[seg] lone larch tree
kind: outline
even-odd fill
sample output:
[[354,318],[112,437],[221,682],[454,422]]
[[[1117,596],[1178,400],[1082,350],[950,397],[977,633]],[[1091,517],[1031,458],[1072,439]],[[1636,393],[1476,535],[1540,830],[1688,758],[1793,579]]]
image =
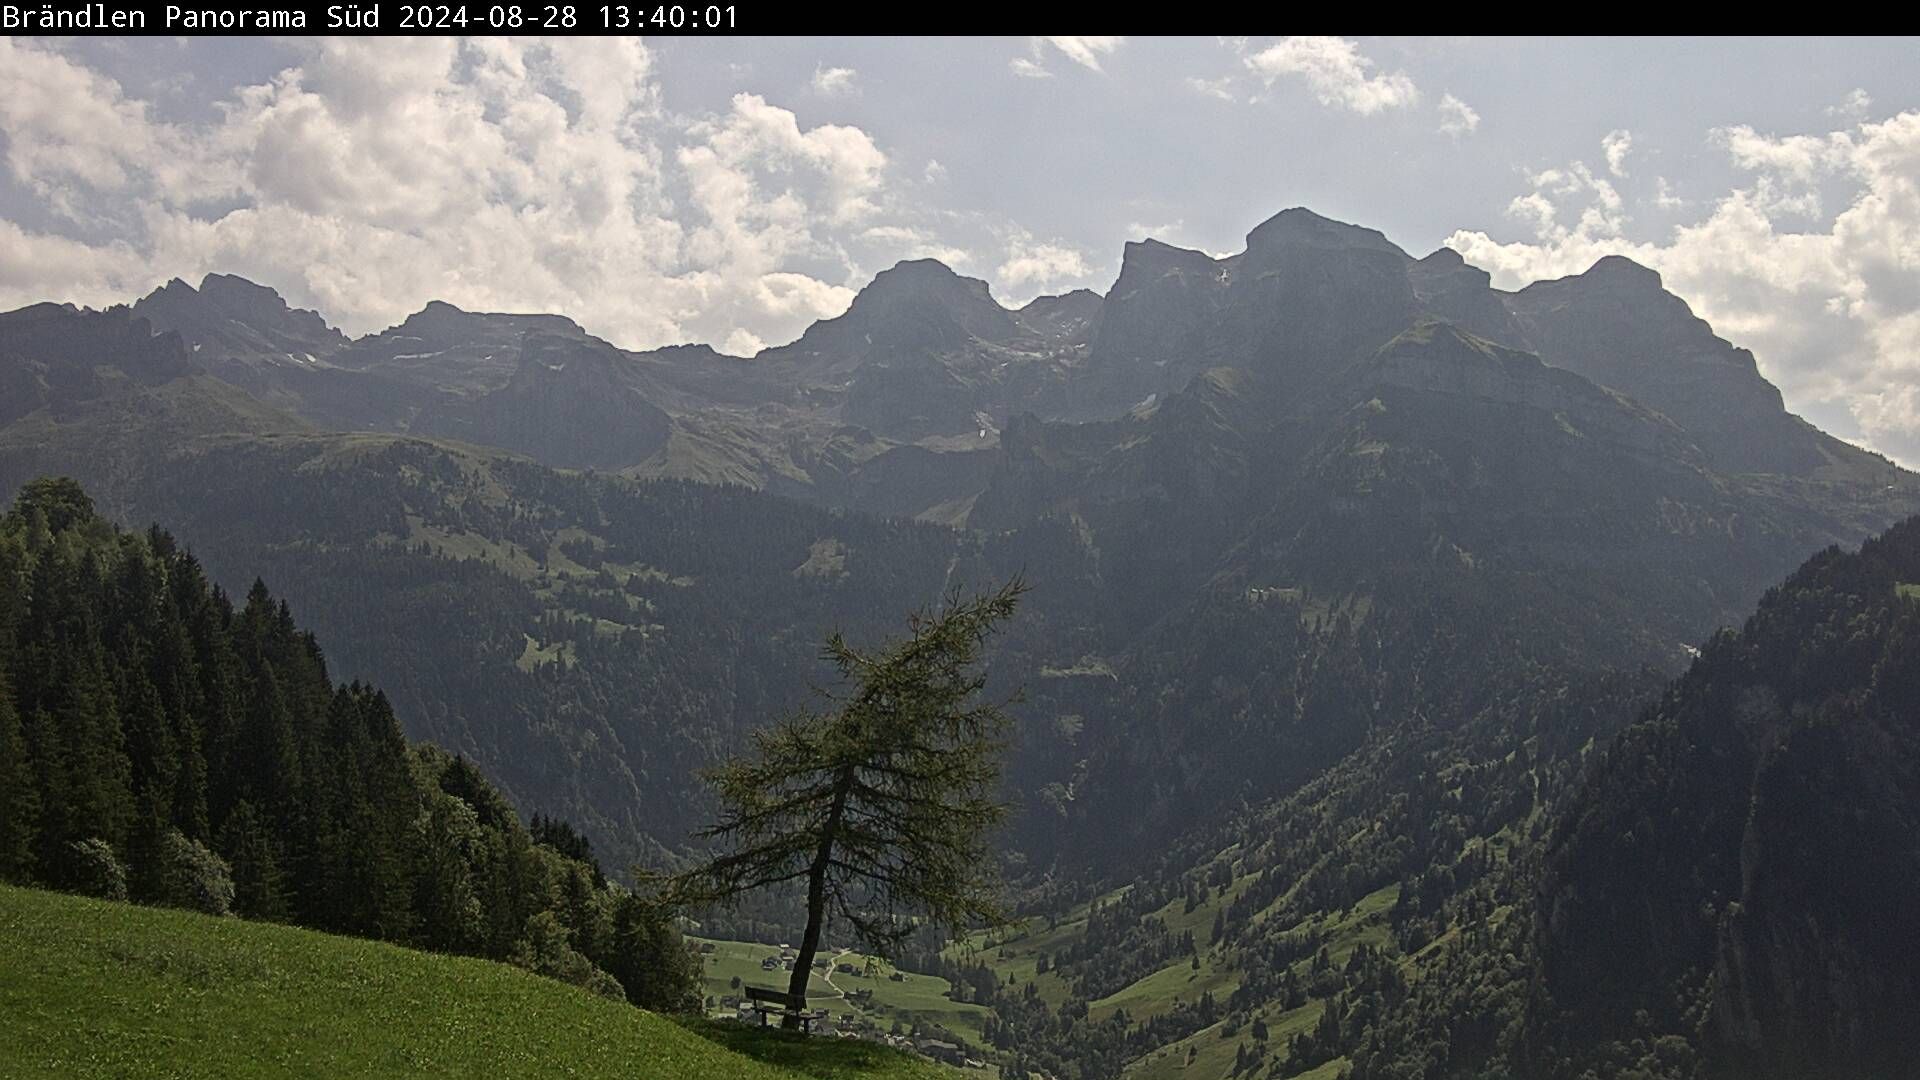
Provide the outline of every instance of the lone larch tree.
[[[702,833],[722,853],[674,881],[681,900],[697,903],[726,902],[755,889],[805,880],[808,918],[788,989],[789,1001],[802,1005],[828,916],[842,920],[870,950],[889,955],[923,920],[955,931],[1002,920],[998,879],[986,840],[1008,809],[997,792],[1010,721],[1001,702],[982,701],[981,647],[1015,608],[1027,587],[1017,578],[994,591],[970,597],[952,594],[941,608],[911,615],[908,636],[869,651],[852,646],[836,631],[823,648],[848,690],[829,696],[832,708],[804,709],[753,735],[754,753],[731,760],[704,775],[723,805],[719,821]],[[797,1026],[798,1017],[789,1012],[785,1026]]]

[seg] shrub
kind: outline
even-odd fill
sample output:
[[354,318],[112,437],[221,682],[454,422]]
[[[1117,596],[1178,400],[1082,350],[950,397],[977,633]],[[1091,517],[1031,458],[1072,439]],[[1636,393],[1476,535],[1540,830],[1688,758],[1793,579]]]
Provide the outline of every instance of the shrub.
[[228,864],[203,844],[186,836],[177,829],[169,829],[160,844],[163,894],[160,902],[165,905],[221,916],[230,914],[235,894],[235,887]]
[[96,838],[69,842],[67,874],[69,888],[76,893],[103,899],[124,901],[128,898],[126,869],[106,841]]

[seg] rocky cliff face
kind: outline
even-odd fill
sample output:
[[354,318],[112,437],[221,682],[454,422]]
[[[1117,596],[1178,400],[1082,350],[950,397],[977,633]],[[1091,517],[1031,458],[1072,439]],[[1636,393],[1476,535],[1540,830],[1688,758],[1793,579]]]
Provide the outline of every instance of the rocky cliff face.
[[0,423],[8,423],[44,408],[64,412],[107,395],[123,385],[159,385],[191,371],[186,345],[177,333],[154,334],[148,321],[121,307],[104,312],[75,309],[69,305],[39,304],[0,315]]
[[1048,298],[1019,316],[992,299],[985,282],[960,276],[933,260],[904,262],[877,275],[842,316],[817,323],[793,344],[762,352],[755,360],[798,385],[809,400],[850,422],[890,437],[909,440],[970,434],[995,429],[1018,407],[1038,405],[1051,411],[1065,406],[1075,353],[1098,306],[1096,297]]
[[311,364],[350,344],[347,337],[332,327],[315,311],[291,308],[276,291],[234,275],[208,274],[198,290],[176,278],[134,304],[134,315],[149,319],[157,330],[177,332],[194,346],[197,360],[224,375],[260,365]]
[[445,400],[420,416],[411,427],[414,432],[509,449],[566,468],[591,468],[614,471],[646,459],[665,443],[671,422],[667,413],[648,401],[635,384],[632,360],[615,348],[580,334],[528,331],[513,352],[519,363],[506,385],[478,397]]
[[1505,299],[1525,344],[1553,364],[1620,391],[1675,419],[1728,471],[1803,474],[1821,469],[1832,455],[1851,456],[1844,447],[1811,435],[1785,411],[1778,391],[1759,374],[1753,355],[1721,338],[1679,298],[1664,290],[1659,274],[1619,257],[1610,255],[1583,275],[1534,284]]
[[1237,366],[1261,375],[1275,394],[1300,393],[1405,329],[1415,317],[1416,303],[1408,277],[1409,258],[1378,233],[1296,209],[1286,211],[1250,232],[1244,253],[1223,260],[1149,240],[1127,246],[1120,275],[1109,294],[1092,342],[1091,366],[1114,384],[1113,398],[1133,398],[1176,391],[1200,371],[1219,366]]

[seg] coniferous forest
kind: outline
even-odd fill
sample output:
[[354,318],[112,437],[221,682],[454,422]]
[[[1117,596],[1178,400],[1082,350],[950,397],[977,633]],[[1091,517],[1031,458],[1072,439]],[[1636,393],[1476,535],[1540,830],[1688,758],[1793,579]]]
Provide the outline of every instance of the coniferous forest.
[[470,761],[404,738],[387,698],[373,686],[332,682],[320,643],[300,629],[287,606],[258,581],[238,605],[207,579],[198,562],[161,528],[127,532],[98,517],[87,494],[70,480],[44,479],[25,486],[0,524],[0,852],[0,879],[103,897],[270,921],[509,962],[654,1010],[679,1012],[698,1003],[688,952],[666,914],[606,877],[589,844],[564,822],[536,818],[530,828]]

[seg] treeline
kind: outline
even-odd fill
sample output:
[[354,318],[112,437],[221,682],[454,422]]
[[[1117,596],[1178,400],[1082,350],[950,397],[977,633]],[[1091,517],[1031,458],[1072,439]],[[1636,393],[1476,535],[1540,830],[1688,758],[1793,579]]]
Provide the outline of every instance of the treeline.
[[122,531],[96,514],[88,495],[70,479],[29,483],[0,523],[0,880],[292,924],[435,950],[505,960],[651,1009],[669,1011],[696,1007],[698,968],[664,911],[606,880],[586,841],[566,823],[537,819],[532,831],[472,763],[428,745],[408,745],[386,696],[370,686],[333,684],[316,638],[296,626],[288,607],[257,582],[237,608],[192,557],[156,526],[143,534]]
[[[372,438],[341,443],[276,440],[225,445],[152,471],[118,518],[159,516],[193,544],[209,574],[236,590],[261,573],[322,637],[335,670],[373,681],[404,707],[407,735],[466,752],[517,805],[562,814],[612,863],[668,867],[714,810],[685,780],[740,746],[748,728],[809,701],[808,685],[827,677],[811,644],[831,625],[862,641],[885,635],[902,605],[934,601],[947,584],[1003,580],[1023,568],[1047,576],[1047,606],[1024,615],[1001,647],[1031,653],[1100,622],[1079,612],[1087,589],[1068,570],[1077,556],[1068,532],[974,539],[934,526],[837,513],[756,492],[679,482],[626,483],[612,478],[557,474],[523,462],[468,454],[420,441]],[[822,537],[841,542],[849,575],[796,573]],[[1074,637],[1058,651],[1068,657],[1098,650]]]

